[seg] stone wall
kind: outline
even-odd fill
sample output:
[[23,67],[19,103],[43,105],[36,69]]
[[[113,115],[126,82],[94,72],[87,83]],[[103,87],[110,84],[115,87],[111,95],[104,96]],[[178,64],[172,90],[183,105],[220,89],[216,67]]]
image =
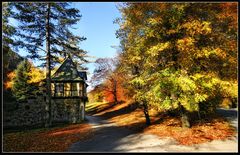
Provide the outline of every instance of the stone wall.
[[[4,113],[4,127],[8,128],[9,127],[31,126],[44,126],[46,118],[46,109],[45,111],[46,103],[44,97],[45,96],[39,96],[35,99],[30,99],[26,102],[18,103],[18,108],[13,111]],[[85,106],[83,102],[79,99],[56,99],[52,100],[52,112],[53,122],[59,122],[78,123],[85,119],[81,115],[82,109],[80,108],[86,108],[83,106]]]
[[43,123],[45,118],[45,110],[44,112],[45,107],[44,102],[44,98],[42,97],[38,97],[35,99],[29,99],[27,102],[15,103],[18,104],[17,110],[16,108],[15,110],[8,112],[6,112],[4,116],[4,126],[6,127],[25,126],[35,126],[37,125],[42,126]]
[[70,123],[76,123],[80,122],[85,119],[81,117],[81,107],[84,106],[84,102],[78,99],[56,99],[54,100],[53,101],[53,121],[59,122],[60,121],[68,121]]

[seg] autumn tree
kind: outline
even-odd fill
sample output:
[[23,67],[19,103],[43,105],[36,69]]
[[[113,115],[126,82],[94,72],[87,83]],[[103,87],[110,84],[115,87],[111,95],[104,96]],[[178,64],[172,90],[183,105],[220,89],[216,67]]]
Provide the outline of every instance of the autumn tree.
[[[87,53],[75,45],[82,41],[86,39],[86,38],[74,35],[70,30],[74,24],[75,24],[80,20],[81,16],[79,13],[79,10],[70,7],[70,3],[66,2],[56,2],[38,3],[39,2],[18,3],[14,2],[12,3],[15,7],[16,11],[13,16],[19,23],[17,33],[19,37],[18,43],[18,47],[26,49],[27,52],[29,52],[29,58],[41,60],[45,60],[42,66],[46,67],[47,97],[47,105],[48,113],[47,117],[46,126],[51,126],[52,120],[51,109],[51,70],[55,63],[60,62],[59,58],[63,57],[71,53],[72,58],[79,61],[77,62],[86,62],[84,56]],[[73,41],[74,45],[68,42]]]
[[[153,106],[161,110],[168,111],[177,110],[181,113],[182,127],[190,127],[188,113],[197,111],[199,116],[204,113],[214,112],[216,107],[223,96],[228,96],[232,98],[237,98],[237,17],[237,3],[137,3],[124,3],[119,8],[122,14],[122,18],[115,20],[120,24],[120,28],[117,32],[117,36],[120,38],[123,55],[121,62],[125,67],[125,70],[132,71],[132,75],[129,83],[135,90],[135,98],[147,106]],[[225,16],[229,14],[234,16]]]
[[100,84],[95,86],[94,87],[88,94],[89,100],[89,102],[103,102],[104,96],[103,92],[104,94],[104,88],[103,84]]
[[102,83],[106,83],[104,85],[104,91],[105,91],[113,95],[114,97],[114,103],[117,104],[118,102],[117,90],[118,86],[117,77],[118,76],[114,71],[116,66],[118,62],[116,58],[99,58],[95,61],[96,67],[94,71],[93,76],[91,80],[91,83],[96,86]]
[[[12,83],[11,81],[14,76],[14,71],[17,67],[20,62],[23,61],[23,58],[18,54],[12,50],[14,46],[14,42],[12,38],[10,37],[12,36],[15,29],[9,25],[8,24],[5,20],[6,19],[3,19],[3,26],[2,35],[3,33],[2,51],[3,55],[2,56],[2,61],[3,67],[2,65],[3,80],[2,78],[3,86],[3,104],[7,106],[8,103],[14,100],[15,100],[12,93],[11,88]],[[4,10],[3,12],[3,18],[6,18],[4,16]],[[4,4],[3,6],[3,11],[4,9]]]
[[11,85],[10,82],[7,83],[11,78],[13,74],[11,74],[12,71],[16,69],[18,64],[23,60],[18,54],[13,51],[14,43],[13,36],[16,32],[16,31],[15,27],[10,24],[9,19],[13,14],[12,7],[11,3],[7,2],[3,2],[2,5],[2,51],[3,55],[2,59],[3,65],[2,70],[3,68],[3,81],[4,85],[3,90],[3,95],[4,105],[8,103],[8,101],[10,101],[14,99],[12,95],[11,89],[9,89],[7,88]]
[[114,58],[100,58],[95,61],[96,63],[96,67],[93,75],[90,82],[94,87],[93,91],[90,92],[91,96],[91,97],[104,99],[106,101],[110,102],[119,103],[123,101],[126,101],[133,96],[130,95],[131,88],[127,87],[127,83],[126,82],[128,79],[128,75],[126,75],[120,64],[118,62],[120,58],[120,52],[119,55]]
[[6,46],[3,46],[3,50],[2,48],[3,54],[3,58],[2,56],[3,62],[3,68],[2,66],[3,72],[3,87],[3,100],[5,101],[7,101],[3,103],[7,103],[8,100],[9,101],[14,100],[13,96],[12,98],[12,93],[10,88],[11,86],[11,81],[14,76],[14,71],[17,67],[20,62],[23,61],[23,58],[19,55],[13,51],[12,51],[10,47]]

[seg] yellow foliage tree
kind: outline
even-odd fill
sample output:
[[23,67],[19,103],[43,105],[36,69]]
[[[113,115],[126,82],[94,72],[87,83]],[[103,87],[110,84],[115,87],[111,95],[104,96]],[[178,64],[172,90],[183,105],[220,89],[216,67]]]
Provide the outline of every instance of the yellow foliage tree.
[[224,96],[234,99],[237,98],[237,87],[233,86],[237,79],[237,3],[140,3],[124,3],[119,8],[122,14],[122,18],[117,20],[121,28],[117,32],[117,37],[121,39],[122,55],[121,65],[125,66],[126,73],[130,70],[132,70],[131,78],[128,80],[130,85],[134,88],[134,96],[136,100],[151,106],[155,106],[164,111],[178,110],[182,115],[183,120],[182,122],[183,126],[189,127],[187,114],[193,112],[198,112],[200,117],[201,112],[205,113],[214,112],[216,107],[219,103],[219,100]]
[[45,75],[43,71],[37,68],[32,65],[29,73],[27,74],[30,76],[30,80],[28,80],[28,83],[31,84],[38,83],[42,81],[45,77]]

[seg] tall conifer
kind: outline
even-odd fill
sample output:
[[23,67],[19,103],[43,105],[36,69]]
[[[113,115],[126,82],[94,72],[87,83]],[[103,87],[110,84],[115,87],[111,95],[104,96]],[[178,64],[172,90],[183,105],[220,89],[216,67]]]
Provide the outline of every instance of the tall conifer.
[[31,72],[31,66],[30,62],[26,59],[19,64],[15,72],[16,72],[16,77],[14,79],[13,84],[13,88],[12,88],[14,95],[18,101],[26,101],[28,97],[32,95],[35,90],[36,92],[37,88],[35,85],[29,83],[30,78],[29,72]]
[[81,49],[77,46],[71,45],[68,40],[74,40],[76,44],[86,39],[87,38],[77,36],[73,34],[69,29],[80,20],[81,16],[79,10],[74,8],[70,8],[70,4],[66,2],[49,2],[45,3],[31,2],[26,3],[13,3],[16,9],[16,11],[13,17],[19,21],[18,32],[17,34],[19,37],[18,43],[19,47],[24,48],[28,51],[29,55],[28,56],[33,59],[46,60],[43,64],[44,67],[46,67],[47,97],[47,106],[48,112],[46,126],[51,126],[52,121],[51,117],[51,70],[56,63],[60,62],[60,57],[65,57],[69,54],[71,54],[72,58],[79,61],[77,62],[85,62],[87,61],[84,57],[87,53]]

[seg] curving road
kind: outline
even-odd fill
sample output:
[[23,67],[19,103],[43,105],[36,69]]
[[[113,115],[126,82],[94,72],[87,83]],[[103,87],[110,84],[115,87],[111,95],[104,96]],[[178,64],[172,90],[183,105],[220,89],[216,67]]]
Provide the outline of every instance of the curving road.
[[119,127],[117,125],[102,118],[101,117],[87,116],[87,119],[92,126],[95,130],[94,137],[90,139],[72,144],[68,150],[68,152],[237,152],[238,148],[237,141],[236,139],[231,139],[223,141],[219,140],[216,140],[202,144],[195,145],[189,146],[179,145],[174,139],[170,138],[159,138],[158,136],[149,134],[135,133],[127,129]]

